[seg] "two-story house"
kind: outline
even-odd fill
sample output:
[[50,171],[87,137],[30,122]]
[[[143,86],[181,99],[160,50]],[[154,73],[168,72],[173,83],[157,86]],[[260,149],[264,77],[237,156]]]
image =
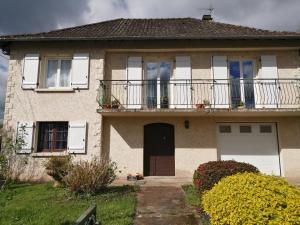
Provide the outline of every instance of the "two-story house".
[[42,33],[6,36],[0,37],[0,46],[10,57],[5,112],[4,127],[14,134],[21,132],[20,127],[25,127],[26,143],[18,154],[28,154],[30,159],[27,174],[35,179],[43,178],[45,174],[42,164],[47,157],[74,154],[76,159],[88,160],[95,156],[107,157],[116,162],[123,178],[129,173],[141,173],[147,176],[163,176],[190,177],[199,164],[213,160],[234,160],[248,162],[258,167],[262,173],[300,178],[300,33],[270,31],[214,22],[210,16],[204,16],[202,20],[190,18],[162,19],[119,19]]

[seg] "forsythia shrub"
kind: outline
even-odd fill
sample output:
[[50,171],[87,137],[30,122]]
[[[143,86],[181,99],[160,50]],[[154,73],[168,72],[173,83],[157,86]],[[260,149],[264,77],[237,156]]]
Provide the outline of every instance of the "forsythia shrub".
[[81,161],[74,163],[71,169],[68,173],[63,179],[67,187],[71,192],[76,193],[82,193],[95,194],[99,192],[113,182],[116,178],[116,172],[117,168],[116,163],[107,160],[94,158],[93,160],[89,161]]
[[193,180],[194,184],[196,188],[199,192],[202,192],[206,190],[209,190],[224,177],[239,173],[248,172],[258,173],[259,171],[256,167],[252,165],[247,163],[243,163],[230,160],[231,161],[211,161],[207,163],[201,164],[194,173]]
[[222,225],[226,224],[235,225],[249,224],[262,225],[300,225],[300,190],[289,184],[282,178],[270,176],[251,173],[244,173],[242,174],[238,174],[224,178],[209,191],[205,193],[202,199],[202,203],[204,210],[210,217],[210,221],[212,225]]

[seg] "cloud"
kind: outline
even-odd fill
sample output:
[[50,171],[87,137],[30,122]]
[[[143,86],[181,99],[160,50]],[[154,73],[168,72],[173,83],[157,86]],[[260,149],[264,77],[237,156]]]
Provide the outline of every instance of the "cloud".
[[46,31],[60,27],[77,25],[85,21],[83,19],[83,14],[89,12],[87,1],[83,0],[14,0],[0,0],[1,9],[0,18],[0,33],[5,34],[13,34],[20,33],[35,32]]
[[205,0],[143,0],[116,0],[108,1],[90,0],[89,6],[91,11],[84,16],[84,20],[94,22],[115,18],[123,17],[128,18],[155,18],[178,17],[189,17],[202,18],[202,14],[207,14],[209,10],[204,10],[212,5],[214,9],[213,17],[214,17],[216,21],[266,29],[294,31],[300,30],[300,18],[299,14],[300,4],[299,0],[242,0],[213,0],[209,1]]
[[208,11],[202,10],[212,5],[214,8],[214,17],[217,21],[274,30],[284,30],[293,31],[300,30],[300,18],[299,14],[300,0],[214,0],[133,0],[45,0],[41,1],[31,0],[0,0],[1,9],[0,20],[0,34],[6,34],[47,31],[52,29],[89,23],[123,17],[124,18],[155,18],[178,17],[192,17],[201,18],[203,14],[208,13]]

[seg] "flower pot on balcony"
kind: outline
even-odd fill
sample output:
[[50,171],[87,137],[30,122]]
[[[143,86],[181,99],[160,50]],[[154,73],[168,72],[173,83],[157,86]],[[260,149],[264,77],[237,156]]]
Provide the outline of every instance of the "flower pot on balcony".
[[204,109],[205,108],[205,104],[196,104],[196,108],[199,109]]
[[109,104],[103,104],[102,107],[104,109],[111,109],[111,105]]
[[117,109],[121,106],[120,105],[119,101],[115,100],[113,101],[112,102],[112,106],[111,104],[112,109]]

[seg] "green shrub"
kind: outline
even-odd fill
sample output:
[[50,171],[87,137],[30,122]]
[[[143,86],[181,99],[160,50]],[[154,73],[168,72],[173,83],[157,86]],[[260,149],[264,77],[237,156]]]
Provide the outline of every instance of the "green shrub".
[[213,225],[222,225],[226,224],[235,225],[245,224],[268,225],[293,225],[300,224],[300,190],[289,184],[282,178],[275,177],[251,173],[244,173],[227,177],[223,179],[209,191],[205,193],[202,200],[202,204],[205,212],[210,216],[210,220]]
[[194,184],[196,188],[199,192],[202,192],[206,190],[209,190],[224,177],[232,175],[239,173],[247,172],[251,172],[258,173],[259,171],[256,167],[252,165],[247,163],[243,163],[230,160],[231,161],[211,161],[207,163],[201,164],[194,173],[193,180]]
[[106,160],[94,158],[93,160],[89,161],[80,161],[74,164],[67,174],[64,178],[64,182],[71,192],[76,193],[82,193],[95,194],[99,192],[113,182],[116,178],[116,172],[117,168],[115,163]]
[[47,161],[46,162],[44,166],[45,166],[47,174],[60,184],[61,184],[65,183],[63,181],[64,178],[68,173],[72,166],[72,160],[71,156],[53,156]]

